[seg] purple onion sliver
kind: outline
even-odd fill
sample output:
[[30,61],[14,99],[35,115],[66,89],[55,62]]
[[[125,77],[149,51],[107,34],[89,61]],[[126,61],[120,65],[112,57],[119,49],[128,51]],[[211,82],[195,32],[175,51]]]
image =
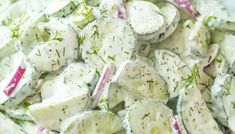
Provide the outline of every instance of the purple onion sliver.
[[181,130],[180,124],[177,118],[175,116],[171,118],[171,124],[173,129],[175,130],[176,134],[182,134],[182,128]]
[[38,134],[45,134],[46,133],[46,129],[44,127],[40,126],[38,128]]
[[118,10],[118,18],[125,19],[127,18],[126,11],[124,7],[119,7]]
[[14,91],[22,78],[24,74],[26,69],[26,65],[25,65],[24,61],[22,61],[20,66],[18,68],[16,72],[9,83],[4,91],[4,93],[8,96],[10,96]]
[[91,107],[93,108],[97,105],[104,90],[105,86],[110,79],[112,74],[112,65],[107,65],[109,66],[105,66],[101,76],[98,82],[92,95],[92,103]]
[[201,14],[192,6],[188,0],[172,0],[174,1],[170,0],[169,1],[177,6],[182,8],[192,16],[195,17],[199,15]]

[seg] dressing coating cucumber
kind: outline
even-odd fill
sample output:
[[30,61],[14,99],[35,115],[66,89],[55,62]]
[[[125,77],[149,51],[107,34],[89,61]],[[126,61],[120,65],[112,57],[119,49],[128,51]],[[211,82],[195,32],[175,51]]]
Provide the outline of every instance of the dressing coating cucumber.
[[126,116],[124,122],[124,126],[126,130],[127,134],[152,134],[156,133],[167,134],[172,134],[173,132],[171,125],[170,120],[173,115],[172,110],[162,103],[157,101],[148,100],[144,99],[146,100],[141,100],[137,101],[132,105],[129,108],[126,114]]
[[109,112],[95,111],[85,111],[87,112],[82,112],[68,119],[62,124],[61,129],[62,127],[61,134],[104,134],[112,134],[117,133],[123,130],[122,123],[122,122],[119,118],[119,117],[114,114]]

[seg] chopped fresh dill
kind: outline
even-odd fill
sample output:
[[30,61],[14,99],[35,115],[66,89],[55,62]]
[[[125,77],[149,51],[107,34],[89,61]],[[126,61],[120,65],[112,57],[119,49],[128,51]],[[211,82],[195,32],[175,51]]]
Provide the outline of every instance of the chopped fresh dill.
[[109,59],[113,61],[115,61],[115,56],[108,56]]
[[191,71],[191,74],[186,77],[188,78],[184,78],[182,81],[185,83],[185,87],[187,87],[193,83],[193,81],[195,81],[197,85],[197,79],[200,79],[200,73],[199,75],[198,65],[197,67],[196,63]]
[[230,90],[231,86],[231,78],[227,78],[225,81],[224,85],[222,85],[223,89],[222,92],[224,96],[230,95],[231,94]]
[[95,39],[96,37],[99,38],[98,26],[95,25],[91,28],[94,29],[94,33],[92,34],[91,38]]
[[57,40],[61,42],[63,39],[60,34],[62,34],[60,32],[56,31],[56,32],[52,38],[48,40]]
[[85,36],[83,35],[79,36],[81,35],[77,35],[78,44],[80,45],[83,44],[84,40],[85,40]]
[[41,56],[41,52],[38,48],[37,51],[39,53],[37,53],[34,55]]
[[57,49],[55,50],[58,57],[60,58],[60,54],[58,50]]

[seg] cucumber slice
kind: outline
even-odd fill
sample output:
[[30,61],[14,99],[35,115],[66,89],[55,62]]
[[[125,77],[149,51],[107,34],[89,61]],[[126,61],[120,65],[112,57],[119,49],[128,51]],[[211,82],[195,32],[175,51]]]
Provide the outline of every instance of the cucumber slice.
[[135,102],[135,100],[134,96],[131,95],[125,88],[121,86],[116,82],[112,82],[109,87],[108,98],[107,97],[108,104],[109,110],[110,108],[113,112],[117,112],[124,109],[129,106],[133,103]]
[[190,31],[188,39],[196,42],[191,44],[193,45],[190,46],[192,50],[191,51],[195,53],[197,52],[200,53],[201,56],[205,57],[208,53],[210,41],[211,37],[210,38],[210,33],[209,29],[204,22],[204,18],[203,16],[196,19],[198,20],[194,23],[194,24],[192,28],[190,28]]
[[119,84],[119,85],[124,87],[131,93],[135,96],[137,96],[140,98],[150,98],[156,100],[166,101],[168,97],[167,85],[166,84],[162,77],[156,72],[154,68],[143,62],[139,61],[133,61],[129,63],[128,63],[123,67],[125,68],[119,68],[123,70],[121,70],[118,78],[117,81]]
[[132,30],[129,24],[124,20],[113,18],[101,18],[89,24],[81,31],[80,36],[84,38],[80,46],[81,47],[82,57],[87,64],[92,67],[97,69],[98,72],[101,72],[105,64],[109,64],[113,63],[117,68],[124,61],[131,59],[133,54],[135,50],[135,42],[136,40]]
[[37,123],[46,128],[59,131],[61,122],[65,120],[65,119],[74,115],[77,113],[82,111],[86,109],[87,105],[90,101],[90,97],[88,92],[87,91],[83,91],[81,92],[77,92],[69,95],[61,99],[60,97],[56,98],[53,98],[45,100],[41,103],[36,104],[32,105],[29,106],[29,112],[32,117],[35,121]]
[[6,57],[18,51],[19,49],[16,44],[16,40],[15,38],[11,38],[12,34],[12,31],[6,27],[4,26],[0,26],[0,61]]
[[183,122],[188,133],[194,134],[205,133],[222,134],[216,122],[213,118],[209,110],[206,105],[205,101],[204,101],[200,92],[196,86],[197,85],[190,85],[180,92],[180,94],[177,107],[178,114],[181,116]]
[[86,88],[90,90],[91,92],[94,89],[98,80],[98,77],[94,69],[90,68],[85,64],[81,62],[79,64],[79,62],[77,63],[73,63],[67,66],[67,67],[64,71],[62,75],[64,76],[64,80],[66,81],[66,79],[68,80],[66,84],[69,85],[74,86],[72,85],[82,88]]
[[[212,106],[214,113],[213,113],[215,118],[217,118],[223,125],[228,126],[228,118],[225,111],[223,101],[223,95],[225,94],[229,94],[226,92],[229,92],[230,88],[229,86],[231,82],[232,78],[233,77],[227,74],[219,74],[215,79],[213,86],[211,88],[211,94]],[[228,89],[225,88],[225,84],[226,85]]]
[[0,134],[25,134],[25,131],[18,125],[10,119],[4,115],[0,112]]
[[63,18],[67,16],[73,12],[77,7],[79,4],[77,0],[56,0],[52,1],[49,5],[46,10],[46,13],[51,16],[58,17],[63,17]]
[[[189,43],[187,39],[189,34],[189,29],[183,23],[179,23],[174,33],[170,34],[172,35],[168,37],[168,39],[161,42],[157,43],[151,46],[154,48],[150,50],[154,51],[156,49],[165,49],[177,54],[181,57],[183,57],[185,55],[189,55],[191,54],[190,50],[188,46]],[[191,23],[187,25],[193,28],[193,24]]]
[[224,2],[222,2],[218,0],[206,0],[208,1],[200,0],[190,0],[190,4],[192,4],[192,6],[196,8],[199,13],[203,16],[218,16],[220,18],[226,18],[228,16],[228,12],[224,9],[226,9],[223,3]]
[[136,33],[141,35],[154,33],[155,32],[159,30],[164,24],[164,18],[161,11],[160,10],[157,6],[150,2],[144,1],[131,1],[133,2],[128,2],[126,6],[127,8],[128,19],[133,29]]
[[69,15],[67,19],[68,19],[71,25],[78,34],[83,28],[94,20],[95,20],[95,10],[94,12],[95,8],[93,7],[88,6],[84,3],[80,3],[76,10],[70,15]]
[[[43,13],[42,13],[40,14],[34,18],[33,18],[31,23],[30,23],[26,26],[24,31],[21,36],[19,40],[20,40],[20,47],[26,56],[27,55],[28,55],[36,45],[41,44],[40,42],[43,42],[45,37],[42,32],[41,33],[38,27],[39,24],[43,22],[48,22],[48,20],[49,20],[47,15]],[[48,36],[49,35],[45,34],[46,35]]]
[[88,91],[92,91],[94,88],[98,78],[95,72],[95,70],[91,69],[88,67],[83,63],[72,63],[60,74],[55,76],[55,77],[50,79],[43,84],[40,89],[41,91],[41,95],[43,100],[55,97],[63,97],[74,92],[84,90]]
[[143,42],[147,41],[151,43],[156,43],[161,41],[165,39],[174,32],[178,23],[180,17],[177,8],[170,4],[164,4],[160,6],[162,6],[160,9],[154,4],[150,2],[144,1],[135,1],[127,3],[127,10],[128,18],[134,30],[138,35],[138,40],[143,41]]
[[178,9],[174,6],[170,4],[166,3],[168,4],[164,4],[163,8],[162,6],[160,10],[161,11],[164,17],[165,23],[163,27],[157,32],[156,33],[153,38],[148,41],[151,43],[156,43],[160,42],[164,40],[172,34],[176,29],[178,25],[180,19],[180,15]]
[[153,101],[147,100],[138,100],[140,101],[136,101],[128,110],[124,121],[124,126],[126,129],[127,134],[152,134],[156,133],[167,134],[171,134],[173,133],[173,129],[172,131],[170,120],[173,115],[172,110],[167,107],[167,106],[160,102]]
[[182,85],[180,83],[183,79],[187,78],[187,77],[190,73],[191,72],[189,67],[183,62],[181,60],[178,56],[170,51],[162,49],[158,49],[154,51],[156,62],[155,68],[157,71],[163,78],[166,82],[168,87],[168,91],[170,95],[171,98],[174,97],[178,96],[179,91],[182,89]]
[[205,67],[204,71],[210,76],[214,78],[218,75],[221,74],[223,74],[227,72],[229,68],[229,65],[223,54],[220,51],[214,60],[209,66]]
[[215,113],[214,113],[216,118],[224,125],[228,127],[233,131],[235,131],[235,127],[234,122],[235,124],[235,118],[234,114],[235,112],[234,107],[235,101],[234,97],[235,95],[235,91],[233,90],[235,85],[235,77],[232,76],[228,74],[221,74],[216,77],[214,84],[211,89],[212,97],[212,102]]
[[225,57],[229,64],[230,68],[232,68],[235,61],[235,57],[234,50],[235,52],[235,47],[233,47],[233,43],[235,40],[235,36],[231,34],[227,33],[228,34],[225,34],[223,42],[221,44],[220,49],[221,47],[221,52]]
[[[61,129],[61,134],[78,134],[76,133],[83,134],[99,134],[97,133],[111,134],[118,133],[116,132],[122,131],[123,127],[122,126],[122,122],[117,116],[112,113],[108,112],[96,111],[87,111],[78,114],[68,119],[62,124]],[[107,124],[108,122],[108,126]]]
[[71,62],[73,60],[78,58],[78,47],[77,43],[78,43],[77,39],[77,35],[76,33],[70,25],[64,22],[57,19],[52,19],[47,23],[45,23],[40,26],[40,29],[45,32],[43,33],[49,35],[49,38],[40,45],[38,45],[31,51],[27,57],[32,65],[36,68],[37,71],[53,71],[57,70]]
[[207,19],[207,25],[213,28],[215,28],[221,30],[235,31],[235,19],[225,18],[227,19],[219,19],[215,17],[211,16],[210,15]]

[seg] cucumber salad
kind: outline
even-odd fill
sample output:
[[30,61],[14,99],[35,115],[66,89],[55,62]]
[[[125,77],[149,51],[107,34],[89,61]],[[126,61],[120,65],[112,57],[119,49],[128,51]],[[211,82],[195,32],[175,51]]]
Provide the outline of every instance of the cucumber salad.
[[235,134],[235,11],[234,0],[0,0],[0,134]]

